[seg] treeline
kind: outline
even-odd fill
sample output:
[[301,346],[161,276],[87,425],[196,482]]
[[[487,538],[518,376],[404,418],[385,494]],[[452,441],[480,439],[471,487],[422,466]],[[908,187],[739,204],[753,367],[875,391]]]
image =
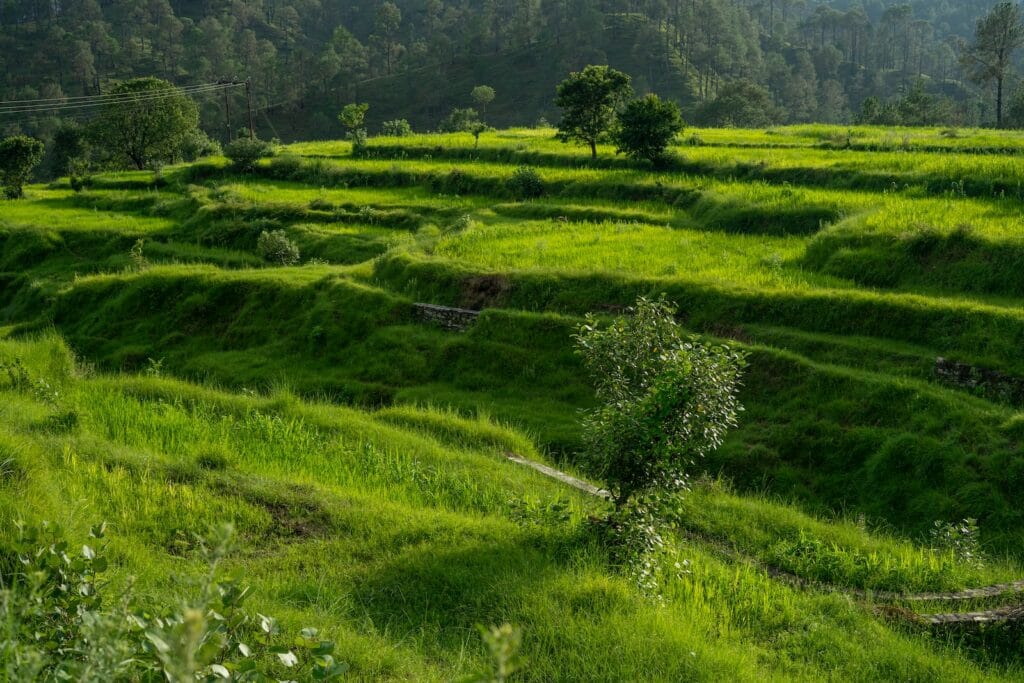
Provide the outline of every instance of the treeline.
[[[346,102],[366,100],[379,120],[406,118],[417,128],[432,128],[455,107],[469,105],[468,92],[480,82],[494,86],[498,96],[488,112],[492,125],[530,124],[557,116],[551,95],[564,74],[590,63],[606,62],[630,74],[638,92],[653,91],[680,104],[688,121],[711,125],[853,121],[871,97],[890,115],[907,96],[935,98],[942,123],[960,126],[995,122],[995,93],[972,83],[962,63],[962,42],[972,40],[976,20],[992,7],[990,0],[939,2],[760,0],[359,0],[344,3],[303,0],[0,0],[0,99],[5,101],[78,97],[106,93],[118,80],[150,74],[183,86],[232,78],[252,80],[258,121],[263,137],[309,137],[338,135],[336,112]],[[89,108],[16,112],[0,115],[0,132],[52,136],[61,118],[88,118]],[[226,138],[224,101],[214,96],[198,99],[203,127]],[[238,117],[245,102],[237,96],[228,105]],[[737,114],[735,101],[754,101]],[[756,122],[742,116],[759,110]]]

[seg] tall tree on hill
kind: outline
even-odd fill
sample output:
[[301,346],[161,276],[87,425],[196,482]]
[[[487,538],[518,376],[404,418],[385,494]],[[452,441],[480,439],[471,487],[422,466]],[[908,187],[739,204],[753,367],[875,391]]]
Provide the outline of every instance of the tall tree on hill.
[[402,14],[398,6],[392,2],[383,2],[378,9],[375,17],[373,38],[380,46],[384,59],[387,74],[391,75],[395,61],[400,48],[397,38],[402,20]]
[[1010,2],[1002,2],[997,5],[986,15],[977,21],[974,43],[966,47],[962,55],[963,63],[973,81],[982,84],[996,83],[996,117],[997,127],[1002,127],[1003,120],[1004,83],[1012,67],[1013,53],[1024,44],[1024,15],[1020,6]]
[[597,158],[597,141],[610,130],[615,120],[616,111],[632,94],[629,76],[607,66],[589,65],[580,72],[574,72],[557,87],[556,105],[564,110],[557,137],[564,142],[576,141],[590,146],[592,158]]
[[166,81],[154,78],[140,78],[121,83],[110,92],[115,98],[108,102],[90,126],[92,138],[112,156],[126,158],[138,169],[143,169],[153,160],[170,161],[179,157],[183,141],[198,128],[198,110],[194,101]]

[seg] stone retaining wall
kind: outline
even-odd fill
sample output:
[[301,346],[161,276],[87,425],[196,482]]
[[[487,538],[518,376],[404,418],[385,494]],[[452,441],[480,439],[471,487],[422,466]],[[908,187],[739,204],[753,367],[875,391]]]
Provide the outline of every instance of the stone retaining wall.
[[464,331],[473,325],[479,316],[479,311],[420,303],[415,303],[414,309],[419,320],[426,323],[437,325],[447,330],[454,331]]
[[938,357],[935,363],[934,375],[942,381],[956,387],[969,390],[973,393],[995,400],[1016,405],[1024,405],[1024,379],[1004,374],[1000,372]]

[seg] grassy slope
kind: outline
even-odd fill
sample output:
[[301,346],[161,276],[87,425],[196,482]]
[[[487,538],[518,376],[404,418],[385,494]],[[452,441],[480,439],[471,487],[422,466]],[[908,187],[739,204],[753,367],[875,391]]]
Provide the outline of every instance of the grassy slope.
[[[886,626],[841,599],[794,592],[713,555],[713,545],[685,549],[708,573],[671,583],[671,613],[654,611],[582,544],[578,524],[592,505],[501,462],[496,450],[546,451],[566,461],[577,446],[576,410],[591,401],[570,346],[579,313],[617,311],[639,294],[669,293],[694,331],[738,342],[752,353],[743,426],[706,466],[746,491],[768,492],[830,519],[833,512],[861,513],[899,536],[882,538],[845,523],[816,521],[783,504],[713,491],[694,496],[690,529],[802,575],[870,589],[948,589],[1016,576],[998,562],[981,576],[912,547],[934,520],[978,516],[990,552],[1017,557],[1024,526],[1015,498],[1024,480],[1018,445],[1024,424],[1013,406],[934,382],[931,367],[937,354],[1023,376],[1016,199],[986,196],[978,188],[1003,182],[1014,161],[997,153],[1021,141],[982,133],[954,138],[968,154],[945,159],[940,131],[904,131],[914,152],[857,152],[887,145],[888,131],[858,129],[850,152],[825,129],[800,127],[767,133],[698,131],[710,146],[736,141],[746,148],[699,147],[703,175],[658,175],[617,162],[605,171],[536,132],[512,131],[486,136],[478,153],[459,138],[426,137],[378,142],[407,149],[416,161],[355,160],[336,142],[293,146],[292,152],[337,159],[276,158],[251,178],[235,178],[216,161],[168,171],[169,185],[139,173],[102,176],[87,193],[33,187],[30,200],[0,209],[0,314],[21,334],[55,325],[83,357],[107,370],[141,371],[155,360],[178,377],[277,398],[245,398],[164,380],[113,378],[71,381],[79,427],[63,436],[43,405],[16,394],[3,413],[19,452],[50,453],[36,483],[60,480],[67,491],[41,498],[40,514],[76,518],[61,498],[110,501],[98,512],[124,525],[125,570],[158,578],[177,562],[189,532],[219,516],[234,516],[252,547],[244,557],[276,610],[343,624],[355,658],[369,675],[448,678],[480,657],[470,627],[474,621],[517,620],[529,630],[537,679],[608,671],[618,677],[752,677],[758,668],[786,678],[930,678],[940,670],[971,679],[962,655]],[[455,335],[417,322],[409,305],[416,299],[491,309],[468,333]],[[317,264],[265,269],[254,248],[264,229],[284,229]],[[504,182],[523,158],[541,165],[549,196],[522,204],[509,195]],[[282,387],[312,399],[391,409],[373,415],[302,403]],[[540,501],[571,499],[574,522],[567,527]],[[940,197],[965,168],[975,168],[977,184]],[[878,194],[877,173],[899,178],[905,190]],[[68,459],[63,438],[90,445],[88,457]],[[238,443],[227,428],[238,418],[253,437]],[[535,500],[528,524],[510,495]],[[860,658],[848,650],[859,639],[878,645]],[[666,661],[642,659],[644,637]],[[528,433],[529,438],[490,425],[490,416]],[[286,414],[285,426],[253,416],[265,412]],[[431,587],[416,597],[398,591],[409,583]],[[35,356],[56,342],[8,351]],[[225,460],[229,468],[209,472],[196,463]],[[282,550],[266,558],[257,548],[268,541]],[[140,238],[146,263],[128,255]],[[481,588],[478,574],[504,577]],[[699,652],[698,664],[677,654]]]
[[[57,398],[0,384],[0,448],[6,464],[0,490],[3,515],[58,520],[80,535],[97,518],[111,521],[117,581],[132,573],[142,594],[166,595],[168,575],[193,573],[200,568],[190,536],[215,520],[232,519],[243,542],[229,564],[245,571],[260,592],[252,608],[280,615],[288,624],[316,623],[339,640],[341,652],[360,677],[448,680],[484,662],[473,624],[510,621],[524,628],[529,680],[643,680],[868,679],[930,680],[944,675],[967,681],[1011,677],[1017,670],[955,638],[935,638],[876,620],[869,610],[843,597],[801,592],[773,581],[751,567],[724,561],[699,544],[671,545],[668,556],[692,561],[690,573],[665,577],[665,603],[646,598],[608,567],[602,553],[588,542],[580,524],[599,503],[501,459],[500,449],[531,450],[528,439],[486,421],[466,421],[449,413],[402,409],[373,413],[302,402],[284,393],[260,400],[159,378],[81,376],[60,340],[48,336],[34,342],[0,342],[0,358],[21,357],[35,380],[45,379]],[[799,570],[856,586],[933,589],[1008,578],[1018,568],[991,566],[982,575],[898,540],[813,520],[788,508],[710,491],[691,501],[694,527],[710,534],[729,533],[753,553],[771,556],[758,532],[782,539],[816,539],[834,549],[827,563],[811,560]],[[846,571],[871,554],[887,558],[874,572]]]

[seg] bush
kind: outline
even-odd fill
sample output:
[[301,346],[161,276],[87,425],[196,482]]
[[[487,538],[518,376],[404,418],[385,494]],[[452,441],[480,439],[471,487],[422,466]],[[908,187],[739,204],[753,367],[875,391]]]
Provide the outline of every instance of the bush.
[[200,578],[193,597],[183,594],[171,604],[142,604],[134,595],[104,596],[108,582],[101,578],[109,564],[105,554],[105,524],[93,527],[88,545],[74,547],[63,538],[59,527],[47,525],[19,528],[15,540],[0,548],[0,573],[4,578],[0,592],[0,609],[4,623],[4,636],[0,643],[0,662],[4,663],[5,680],[147,681],[246,680],[338,680],[348,668],[333,658],[334,644],[319,637],[316,629],[305,628],[296,636],[286,636],[272,617],[248,613],[242,605],[252,590],[237,580],[222,578],[218,565],[232,551],[230,526],[219,528],[197,541],[209,569]]
[[288,266],[297,264],[300,259],[300,252],[298,247],[288,238],[283,230],[276,230],[271,232],[263,231],[258,238],[257,249],[260,255],[269,262],[277,265]]
[[412,135],[413,131],[408,121],[404,119],[398,119],[387,121],[382,124],[382,135],[392,137],[406,137]]
[[181,144],[181,152],[182,156],[185,161],[191,162],[203,157],[215,156],[219,156],[223,154],[223,150],[219,142],[210,138],[206,133],[199,129],[195,129],[185,136]]
[[446,133],[473,132],[474,128],[482,123],[478,112],[472,108],[456,108],[439,124],[438,131]]
[[233,170],[242,173],[248,173],[254,170],[259,160],[264,157],[271,155],[271,148],[267,142],[245,138],[233,141],[224,150],[225,155],[231,160]]
[[532,199],[541,197],[544,193],[545,189],[543,181],[537,170],[531,167],[521,166],[514,171],[507,184],[508,189],[513,196],[519,199]]

